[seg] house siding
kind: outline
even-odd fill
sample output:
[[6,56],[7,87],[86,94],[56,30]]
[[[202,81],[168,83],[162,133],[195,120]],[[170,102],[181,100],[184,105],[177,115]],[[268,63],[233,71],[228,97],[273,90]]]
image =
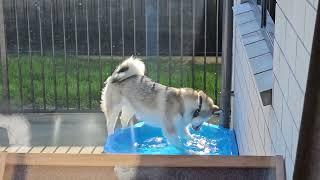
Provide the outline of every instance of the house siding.
[[[234,22],[233,43],[233,86],[234,94],[232,112],[233,127],[236,133],[239,150],[240,155],[282,155],[285,159],[287,179],[292,179],[294,165],[297,149],[298,139],[306,85],[313,37],[318,0],[278,0],[276,6],[275,29],[275,37],[272,61],[273,66],[272,73],[272,105],[263,106],[254,76],[250,66],[250,54],[247,53],[240,27]],[[234,1],[235,6],[239,4],[239,0]]]

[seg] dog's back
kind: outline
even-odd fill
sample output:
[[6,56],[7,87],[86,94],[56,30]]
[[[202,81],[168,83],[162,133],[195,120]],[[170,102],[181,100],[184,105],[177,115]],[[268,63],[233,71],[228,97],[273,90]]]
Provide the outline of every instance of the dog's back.
[[[117,83],[113,83],[114,90],[120,94],[133,105],[139,102],[139,106],[144,107],[158,107],[158,103],[162,101],[161,100],[157,98],[165,99],[166,98],[165,94],[167,90],[167,87],[158,83],[154,82],[150,79],[148,77],[144,76],[135,75],[128,78],[127,79]],[[141,107],[136,107],[134,108],[138,109]]]

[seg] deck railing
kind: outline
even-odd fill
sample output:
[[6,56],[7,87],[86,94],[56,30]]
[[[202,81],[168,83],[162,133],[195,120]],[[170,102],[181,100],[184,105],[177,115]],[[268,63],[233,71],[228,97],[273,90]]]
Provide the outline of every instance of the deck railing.
[[89,179],[191,179],[250,179],[273,180],[285,180],[284,162],[283,158],[279,156],[240,156],[173,156],[143,155],[124,155],[100,154],[99,150],[82,151],[81,148],[65,147],[55,150],[49,149],[50,152],[40,152],[36,148],[36,153],[32,151],[35,147],[26,152],[24,147],[22,153],[18,148],[6,150],[7,152],[0,153],[0,178],[9,179],[78,179],[82,178]]
[[92,112],[99,111],[100,92],[103,86],[103,82],[119,62],[129,56],[134,55],[143,59],[147,66],[147,75],[156,81],[169,86],[182,87],[190,87],[205,90],[218,104],[220,95],[220,78],[222,18],[222,3],[218,0],[211,1],[205,0],[110,0],[106,1],[98,0],[64,0],[60,1],[48,0],[41,1],[37,0],[0,0],[3,6],[2,16],[4,21],[0,25],[4,30],[0,35],[2,44],[1,48],[2,76],[2,101],[8,101],[12,111],[25,112]]

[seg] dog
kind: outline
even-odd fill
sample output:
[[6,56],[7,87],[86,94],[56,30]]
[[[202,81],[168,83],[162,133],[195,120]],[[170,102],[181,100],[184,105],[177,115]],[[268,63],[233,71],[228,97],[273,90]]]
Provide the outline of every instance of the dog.
[[22,115],[16,114],[0,114],[0,128],[2,128],[6,129],[8,135],[9,143],[10,146],[28,146],[30,145],[31,137],[31,129],[29,121]]
[[180,138],[191,138],[188,126],[191,124],[193,130],[198,131],[203,122],[206,122],[211,116],[216,115],[220,110],[218,106],[214,104],[213,100],[202,91],[197,91],[190,88],[180,88],[168,87],[153,81],[145,75],[145,65],[142,60],[132,56],[123,61],[107,79],[105,82],[105,86],[102,91],[101,100],[101,111],[105,114],[108,136],[114,133],[115,126],[119,115],[122,127],[127,127],[131,118],[134,117],[140,121],[144,121],[148,125],[161,128],[164,135],[170,143],[177,147],[181,147]]

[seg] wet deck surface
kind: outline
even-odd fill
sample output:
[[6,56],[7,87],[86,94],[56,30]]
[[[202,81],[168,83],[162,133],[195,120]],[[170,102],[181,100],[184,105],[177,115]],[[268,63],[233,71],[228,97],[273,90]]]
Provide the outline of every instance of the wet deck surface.
[[[31,125],[31,135],[32,133],[31,144],[33,146],[103,146],[104,144],[106,131],[105,128],[105,116],[101,113],[51,113],[49,114],[25,114],[25,116],[29,121]],[[0,127],[0,145],[8,145],[8,140],[6,131]]]

